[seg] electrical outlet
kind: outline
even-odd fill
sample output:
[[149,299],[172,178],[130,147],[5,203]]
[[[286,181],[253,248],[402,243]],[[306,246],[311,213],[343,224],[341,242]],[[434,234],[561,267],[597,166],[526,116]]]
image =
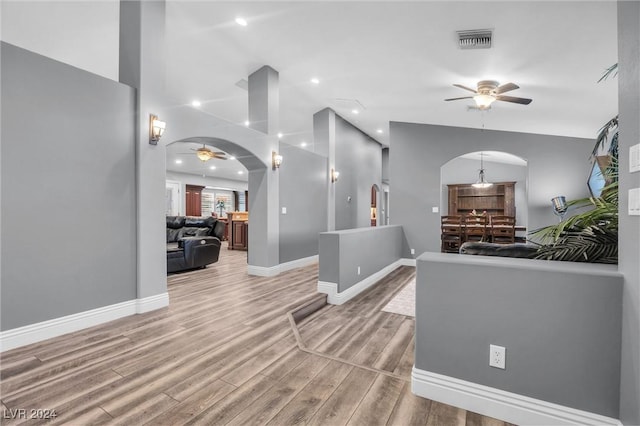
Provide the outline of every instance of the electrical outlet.
[[490,345],[490,353],[489,366],[501,369],[505,369],[506,361],[505,363],[506,353],[506,349],[507,348],[495,345]]
[[359,265],[357,268],[357,275],[360,275],[361,273],[361,268]]
[[413,256],[415,253],[415,249],[412,248],[410,251]]

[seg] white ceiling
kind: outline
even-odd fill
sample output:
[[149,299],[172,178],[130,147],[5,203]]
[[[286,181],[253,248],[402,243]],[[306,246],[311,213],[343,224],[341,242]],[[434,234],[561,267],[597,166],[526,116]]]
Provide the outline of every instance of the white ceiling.
[[[402,121],[505,130],[592,138],[602,124],[617,112],[617,88],[615,80],[597,84],[603,70],[617,61],[616,2],[525,2],[458,2],[205,2],[171,1],[167,5],[168,86],[171,93],[186,103],[196,98],[203,102],[202,109],[233,122],[242,123],[247,119],[247,92],[234,84],[265,64],[280,72],[281,126],[285,143],[312,142],[312,114],[323,108],[330,107],[385,145],[389,144],[388,121]],[[465,96],[469,93],[451,86],[458,83],[473,87],[480,79],[494,79],[503,83],[512,81],[522,87],[511,95],[534,98],[529,106],[497,102],[489,112],[467,111],[468,101],[443,102],[444,98]],[[456,30],[494,28],[494,48],[486,50],[461,50],[457,47]],[[357,116],[350,113],[355,104],[335,99],[356,99],[366,108]],[[233,21],[240,15],[249,22],[245,28]],[[309,82],[313,76],[322,82],[316,86]]]
[[[167,145],[166,169],[170,171],[184,173],[197,174],[203,177],[211,177],[248,182],[247,170],[242,164],[227,153],[228,160],[213,159],[203,162],[196,157],[195,150],[202,147],[202,144],[187,142],[178,142]],[[225,152],[220,149],[209,146],[207,147],[217,152]],[[182,162],[176,164],[176,159]]]
[[[167,90],[175,102],[186,104],[198,98],[204,111],[241,125],[247,118],[247,92],[235,84],[265,64],[280,72],[280,119],[284,142],[296,145],[305,140],[312,147],[312,114],[329,106],[383,144],[392,146],[388,134],[389,120],[593,138],[602,124],[617,113],[617,80],[596,83],[606,68],[617,62],[616,1],[497,1],[413,1],[269,2],[168,0],[166,8]],[[7,41],[117,80],[118,44],[118,1],[111,0],[96,2],[75,1],[15,2],[2,1],[2,39]],[[481,78],[516,83],[522,88],[508,94],[534,99],[528,106],[496,102],[489,112],[467,111],[468,101],[443,102],[444,98],[464,96],[468,93],[451,85],[457,83],[473,87]],[[494,28],[494,46],[487,50],[459,50],[456,41],[456,30]],[[351,113],[355,103],[336,99],[358,100],[364,107],[358,116]],[[244,28],[233,21],[240,15],[249,22]],[[320,85],[310,84],[312,76],[320,79]]]

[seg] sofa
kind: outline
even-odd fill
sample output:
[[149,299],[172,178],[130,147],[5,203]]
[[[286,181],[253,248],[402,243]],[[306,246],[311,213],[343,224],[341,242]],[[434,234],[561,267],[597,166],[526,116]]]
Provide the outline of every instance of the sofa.
[[212,217],[166,216],[167,273],[199,268],[203,268],[218,261],[225,224]]
[[459,252],[461,254],[507,257],[524,258],[533,258],[537,255],[538,246],[531,244],[523,244],[519,243],[509,244],[499,244],[484,242],[466,242],[461,245]]

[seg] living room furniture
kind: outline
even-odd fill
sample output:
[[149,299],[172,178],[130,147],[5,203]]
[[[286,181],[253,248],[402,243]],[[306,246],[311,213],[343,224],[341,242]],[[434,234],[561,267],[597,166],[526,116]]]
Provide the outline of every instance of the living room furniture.
[[487,215],[500,215],[515,216],[515,182],[502,182],[494,183],[491,187],[485,188],[475,188],[470,184],[452,184],[448,185],[448,215],[464,215],[469,214],[474,210],[478,212],[486,212]]
[[166,216],[167,273],[191,269],[200,268],[218,261],[221,242],[224,230],[224,224],[212,217]]
[[229,222],[229,239],[228,250],[248,250],[248,212],[228,212],[227,215]]
[[506,244],[511,244],[515,242],[515,216],[498,215],[490,216],[490,222],[488,230],[491,243]]
[[469,214],[464,216],[462,220],[464,227],[464,241],[487,241],[488,237],[488,225],[489,221],[488,216],[484,215],[473,215]]
[[441,217],[441,252],[458,253],[463,240],[462,216],[457,216],[448,215]]

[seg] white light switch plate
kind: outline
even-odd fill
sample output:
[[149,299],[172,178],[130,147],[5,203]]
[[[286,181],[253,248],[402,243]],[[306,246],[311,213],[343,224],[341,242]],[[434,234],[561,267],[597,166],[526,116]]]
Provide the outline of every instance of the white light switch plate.
[[629,189],[628,196],[628,215],[636,215],[640,216],[640,188]]
[[287,213],[287,209],[286,207],[282,207],[281,209],[281,213],[284,215],[288,214]]
[[636,144],[629,148],[629,169],[630,173],[636,172],[640,171],[640,144]]
[[433,207],[432,208],[432,213],[438,213],[439,211],[439,207],[435,206]]

